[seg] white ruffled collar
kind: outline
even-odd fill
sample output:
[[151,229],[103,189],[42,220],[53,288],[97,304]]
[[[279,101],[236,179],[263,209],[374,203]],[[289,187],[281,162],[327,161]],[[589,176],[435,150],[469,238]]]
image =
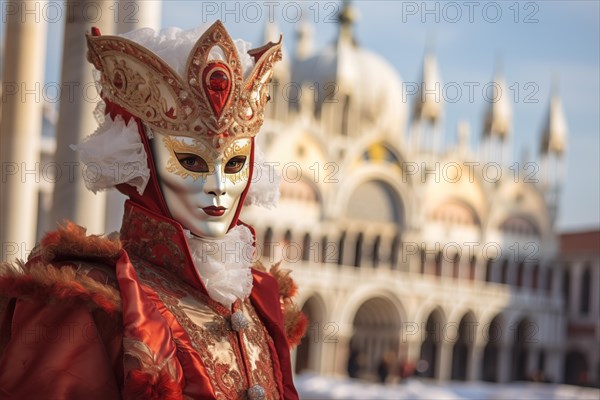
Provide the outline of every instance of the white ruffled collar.
[[222,304],[229,309],[236,300],[244,300],[250,295],[253,281],[251,270],[252,260],[254,251],[252,234],[246,226],[238,225],[230,230],[223,238],[217,239],[200,238],[191,234],[189,230],[184,229],[194,264],[210,297]]

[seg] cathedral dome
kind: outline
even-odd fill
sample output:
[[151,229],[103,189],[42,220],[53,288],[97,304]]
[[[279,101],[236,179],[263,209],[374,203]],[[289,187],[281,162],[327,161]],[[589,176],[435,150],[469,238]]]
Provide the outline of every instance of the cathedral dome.
[[[405,125],[406,113],[406,105],[402,98],[402,84],[399,74],[384,58],[358,45],[352,35],[352,18],[347,16],[349,10],[343,9],[339,17],[340,29],[338,39],[317,53],[295,63],[292,70],[292,82],[302,87],[302,95],[315,96],[315,115],[321,116],[326,103],[337,103],[341,109],[346,108],[354,121],[360,121],[362,129],[372,127],[389,134],[401,132]],[[342,117],[343,113],[336,114]]]

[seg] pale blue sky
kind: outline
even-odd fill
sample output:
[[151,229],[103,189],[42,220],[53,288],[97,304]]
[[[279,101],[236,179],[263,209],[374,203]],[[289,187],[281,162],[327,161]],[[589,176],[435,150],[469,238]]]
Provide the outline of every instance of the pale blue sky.
[[[504,1],[490,2],[354,1],[360,16],[355,28],[359,43],[387,59],[406,83],[418,81],[425,47],[430,42],[437,58],[443,83],[455,82],[462,86],[464,82],[477,82],[483,85],[490,82],[496,62],[500,59],[507,86],[520,89],[513,108],[513,159],[519,162],[523,149],[527,149],[531,159],[537,155],[539,139],[548,104],[553,77],[557,77],[570,133],[567,154],[567,176],[562,196],[558,224],[560,229],[598,228],[600,224],[600,59],[600,1]],[[187,1],[164,1],[161,25],[191,28],[220,17],[234,37],[242,37],[256,45],[262,44],[262,31],[269,16],[273,15],[279,24],[288,52],[294,50],[297,5],[301,5],[303,15],[314,22],[317,49],[335,38],[338,25],[327,18],[339,9],[339,1],[276,1],[238,2],[209,2]],[[456,103],[446,103],[443,125],[446,143],[454,143],[457,120],[464,119],[470,122],[474,145],[478,141],[485,104],[481,92],[470,102],[465,91]],[[60,41],[64,20],[49,25],[46,79],[55,83],[59,78],[59,62],[62,50]],[[526,102],[526,94],[533,102]],[[261,16],[257,17],[256,10],[260,10]]]

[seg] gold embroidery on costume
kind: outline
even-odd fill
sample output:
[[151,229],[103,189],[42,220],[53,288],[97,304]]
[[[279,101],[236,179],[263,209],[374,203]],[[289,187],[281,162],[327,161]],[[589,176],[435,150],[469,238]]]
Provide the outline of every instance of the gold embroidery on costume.
[[[174,239],[178,236],[178,230],[170,223],[153,219],[148,216],[144,213],[131,208],[126,207],[120,234],[124,243],[124,247],[129,253],[139,255],[152,263],[164,266],[171,265],[176,269],[183,270],[185,261],[185,255]],[[139,236],[139,232],[147,232],[152,235]],[[132,237],[135,240],[127,240]]]
[[[248,327],[238,334],[231,327],[230,314],[225,308],[204,294],[174,279],[166,271],[158,270],[142,260],[132,259],[141,281],[149,286],[157,288],[157,295],[191,339],[192,345],[199,355],[214,386],[213,390],[217,399],[245,399],[249,388],[257,384],[265,388],[267,395],[266,399],[279,399],[279,393],[274,375],[269,344],[272,340],[248,300],[242,303],[240,308],[250,323]],[[177,298],[172,294],[186,292],[185,296]]]

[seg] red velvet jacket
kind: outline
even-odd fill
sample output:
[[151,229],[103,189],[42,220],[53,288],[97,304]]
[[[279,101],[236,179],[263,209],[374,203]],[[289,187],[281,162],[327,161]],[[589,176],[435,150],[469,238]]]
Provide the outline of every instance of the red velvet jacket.
[[[191,259],[181,227],[172,221],[128,201],[120,241],[86,235],[83,228],[70,224],[45,236],[21,271],[3,264],[0,275],[0,399],[181,399],[244,398],[252,386],[259,384],[266,390],[266,398],[297,399],[293,381],[288,347],[298,342],[306,327],[306,320],[290,300],[296,288],[288,274],[275,267],[268,274],[258,265],[253,270],[253,288],[249,301],[233,306],[245,312],[250,321],[249,327],[237,333],[230,327],[231,313],[209,298],[201,284],[190,284]],[[199,317],[193,314],[198,310],[205,313]],[[229,363],[222,361],[233,354]]]

